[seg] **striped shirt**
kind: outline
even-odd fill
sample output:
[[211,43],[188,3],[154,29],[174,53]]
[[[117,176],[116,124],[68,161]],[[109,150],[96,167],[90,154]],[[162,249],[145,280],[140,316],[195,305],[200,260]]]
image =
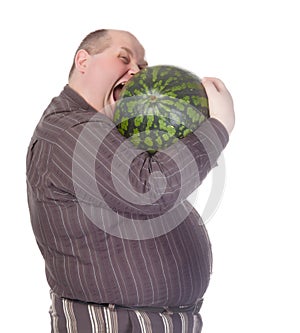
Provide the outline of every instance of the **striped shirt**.
[[138,150],[119,133],[111,120],[91,107],[85,100],[67,85],[58,97],[53,99],[43,114],[35,130],[28,148],[27,159],[27,182],[28,202],[32,226],[38,246],[45,260],[46,276],[50,287],[57,296],[76,301],[118,304],[128,306],[179,306],[193,304],[204,295],[209,283],[211,268],[211,247],[207,233],[199,215],[186,198],[198,187],[214,165],[228,141],[228,133],[221,123],[211,118],[205,122],[194,132],[165,150],[152,154]]

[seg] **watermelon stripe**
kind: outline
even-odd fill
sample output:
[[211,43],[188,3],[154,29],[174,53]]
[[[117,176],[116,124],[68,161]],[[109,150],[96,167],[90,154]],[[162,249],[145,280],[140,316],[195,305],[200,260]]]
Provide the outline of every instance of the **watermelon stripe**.
[[124,88],[121,93],[120,98],[116,105],[114,120],[121,134],[129,138],[133,144],[140,148],[153,151],[165,148],[179,139],[186,136],[194,130],[204,121],[209,117],[208,99],[204,88],[200,80],[197,76],[190,72],[174,66],[153,66],[142,70],[126,83]]

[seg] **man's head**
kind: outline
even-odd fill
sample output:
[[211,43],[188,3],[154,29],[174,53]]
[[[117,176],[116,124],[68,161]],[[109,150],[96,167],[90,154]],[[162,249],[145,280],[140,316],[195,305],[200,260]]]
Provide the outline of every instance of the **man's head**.
[[116,30],[98,30],[87,35],[80,45],[75,55],[74,60],[69,76],[69,85],[76,91],[91,105],[98,111],[106,113],[105,109],[109,105],[113,105],[118,98],[122,85],[141,69],[147,66],[144,49],[137,39],[130,33],[126,31]]

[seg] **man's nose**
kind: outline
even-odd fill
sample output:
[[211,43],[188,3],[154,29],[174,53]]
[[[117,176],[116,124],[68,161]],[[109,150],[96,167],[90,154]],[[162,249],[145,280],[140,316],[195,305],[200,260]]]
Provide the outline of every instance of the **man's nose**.
[[138,65],[133,63],[132,63],[128,72],[130,75],[134,75],[140,71],[140,69]]

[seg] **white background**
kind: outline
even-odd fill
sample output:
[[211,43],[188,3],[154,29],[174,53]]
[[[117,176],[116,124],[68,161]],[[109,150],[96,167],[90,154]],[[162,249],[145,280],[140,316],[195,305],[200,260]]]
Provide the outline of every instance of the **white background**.
[[120,28],[133,32],[145,47],[149,64],[171,64],[184,67],[202,76],[217,76],[223,80],[233,95],[236,113],[236,126],[224,154],[226,165],[226,186],[220,206],[207,225],[214,251],[214,271],[202,311],[205,333],[252,333],[279,332],[300,333],[299,310],[300,294],[299,251],[299,157],[299,79],[300,73],[299,30],[299,8],[296,0],[276,1],[253,0],[157,1],[148,2],[136,1],[57,1],[11,1],[2,3],[0,10],[1,83],[1,270],[1,332],[23,332],[38,333],[49,332],[49,298],[42,259],[32,233],[27,206],[25,179],[25,162],[26,150],[35,125],[51,98],[57,95],[65,85],[75,50],[86,34],[99,28]]

